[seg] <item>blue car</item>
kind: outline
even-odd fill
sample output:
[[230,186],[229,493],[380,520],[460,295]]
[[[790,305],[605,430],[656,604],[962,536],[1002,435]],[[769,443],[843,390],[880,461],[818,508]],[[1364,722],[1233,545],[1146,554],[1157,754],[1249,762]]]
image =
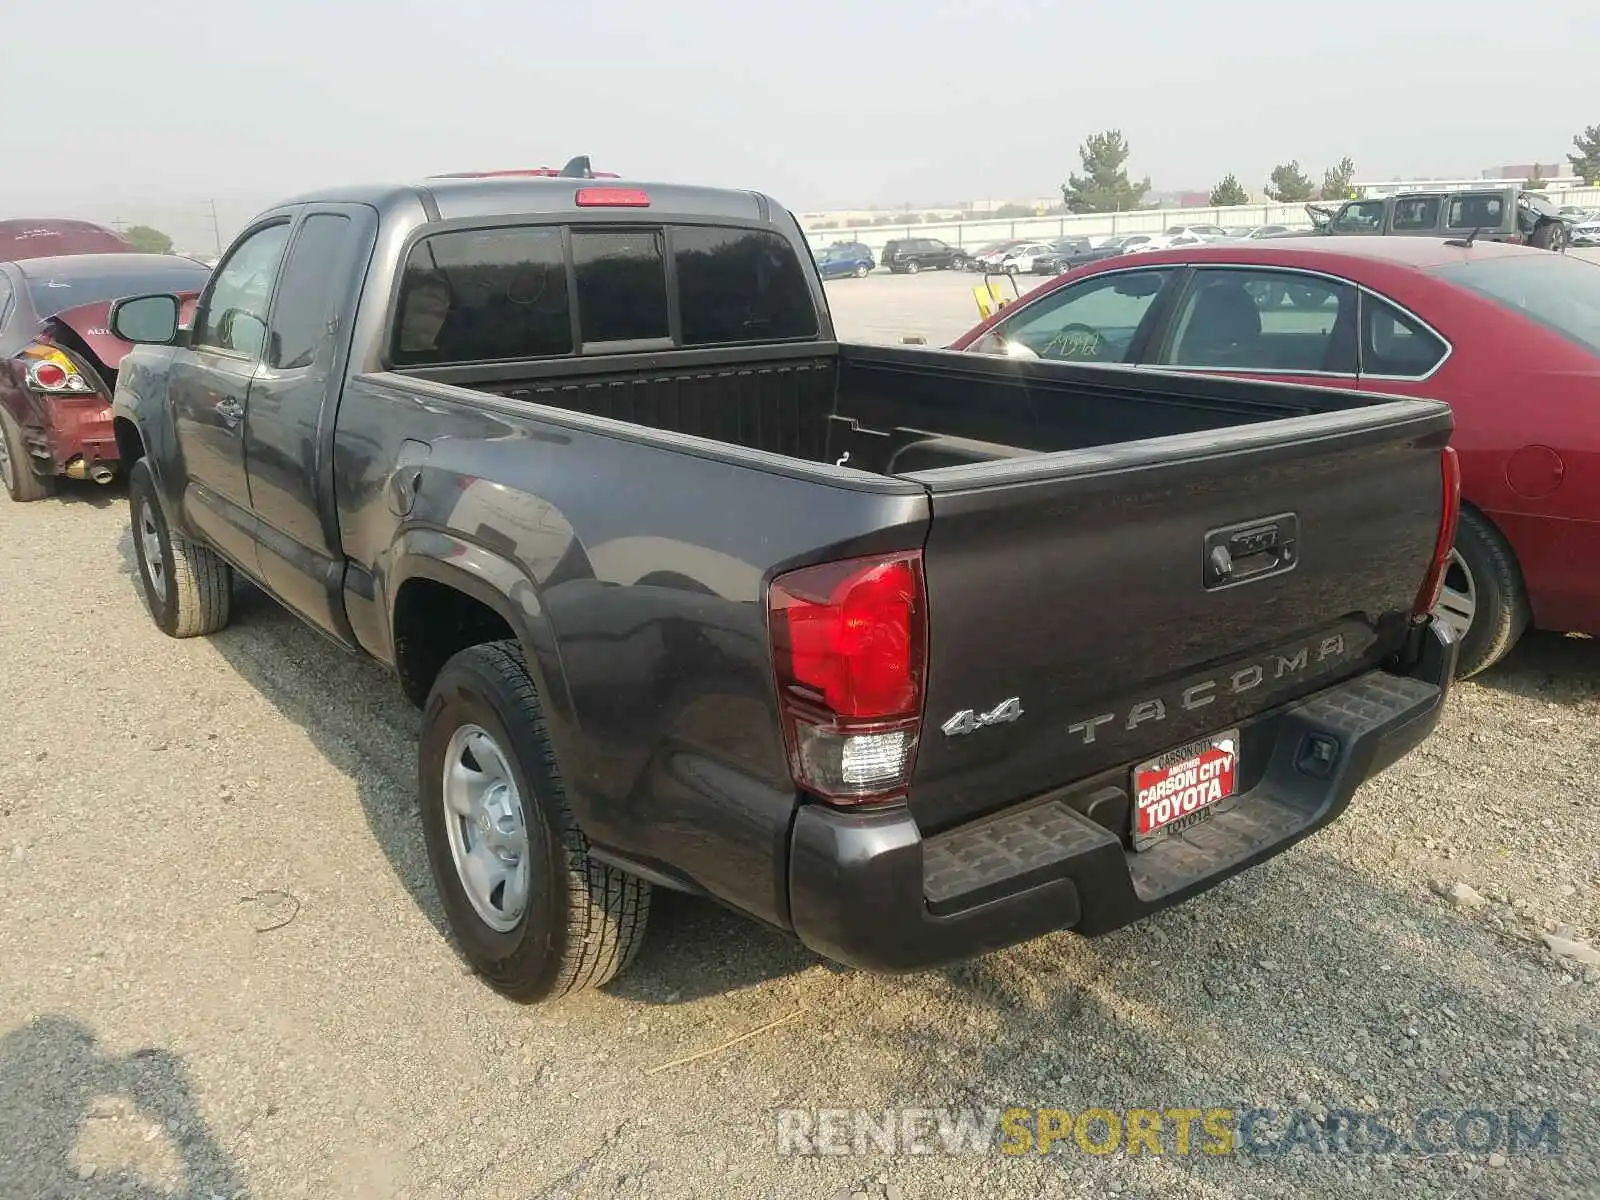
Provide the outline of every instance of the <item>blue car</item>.
[[869,247],[859,243],[840,243],[816,252],[815,257],[818,270],[823,279],[847,277],[863,278],[875,268],[876,263]]

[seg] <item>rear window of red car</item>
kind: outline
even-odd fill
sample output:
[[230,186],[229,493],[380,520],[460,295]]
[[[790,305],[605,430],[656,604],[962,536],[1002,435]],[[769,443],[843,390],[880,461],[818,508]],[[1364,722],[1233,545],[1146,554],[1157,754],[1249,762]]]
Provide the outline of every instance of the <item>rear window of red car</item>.
[[1435,269],[1436,276],[1525,316],[1596,354],[1600,354],[1600,265],[1564,255],[1542,252],[1456,263]]

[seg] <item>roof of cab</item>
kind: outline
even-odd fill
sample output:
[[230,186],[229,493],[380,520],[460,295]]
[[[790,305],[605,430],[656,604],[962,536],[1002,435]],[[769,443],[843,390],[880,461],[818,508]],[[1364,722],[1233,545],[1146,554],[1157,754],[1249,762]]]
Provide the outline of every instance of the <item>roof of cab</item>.
[[767,220],[783,207],[759,192],[605,178],[477,177],[441,176],[403,184],[394,183],[351,186],[306,193],[284,200],[274,208],[317,202],[363,203],[387,213],[397,204],[433,203],[441,220],[518,215],[554,215],[580,212],[576,195],[583,189],[622,189],[646,191],[651,202],[648,208],[626,209],[647,220],[647,214],[699,215],[742,220]]

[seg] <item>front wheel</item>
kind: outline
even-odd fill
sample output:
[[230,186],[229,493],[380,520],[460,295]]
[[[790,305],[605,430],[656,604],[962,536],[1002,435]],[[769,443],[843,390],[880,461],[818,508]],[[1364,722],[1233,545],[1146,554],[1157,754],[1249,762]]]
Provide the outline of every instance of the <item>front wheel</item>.
[[133,542],[146,604],[157,626],[171,637],[186,638],[214,633],[227,625],[231,613],[232,568],[213,551],[170,529],[158,496],[154,477],[146,460],[141,458],[129,472],[129,497]]
[[920,267],[918,263],[914,262],[906,263],[905,272],[913,275],[919,273]]
[[855,269],[854,274],[856,278],[865,278],[869,273],[869,268],[864,264],[860,264]]
[[1512,649],[1530,622],[1530,609],[1521,573],[1510,546],[1493,526],[1470,510],[1462,509],[1457,535],[1435,615],[1448,624],[1460,645],[1456,677],[1466,678],[1488,669]]
[[468,961],[496,991],[526,1004],[606,984],[630,964],[645,936],[651,897],[650,884],[589,856],[588,843],[567,806],[560,770],[546,730],[541,703],[517,642],[503,641],[469,647],[448,659],[425,704],[419,758],[421,812],[430,865],[448,920]]

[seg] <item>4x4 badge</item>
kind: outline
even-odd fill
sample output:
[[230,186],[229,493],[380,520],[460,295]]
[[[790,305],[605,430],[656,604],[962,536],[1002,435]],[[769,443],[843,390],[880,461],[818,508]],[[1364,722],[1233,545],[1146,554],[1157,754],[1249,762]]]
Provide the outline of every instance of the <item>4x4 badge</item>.
[[987,712],[978,713],[971,709],[963,710],[945,721],[940,728],[946,736],[957,736],[971,733],[984,728],[1016,721],[1024,714],[1019,697],[1011,697]]

